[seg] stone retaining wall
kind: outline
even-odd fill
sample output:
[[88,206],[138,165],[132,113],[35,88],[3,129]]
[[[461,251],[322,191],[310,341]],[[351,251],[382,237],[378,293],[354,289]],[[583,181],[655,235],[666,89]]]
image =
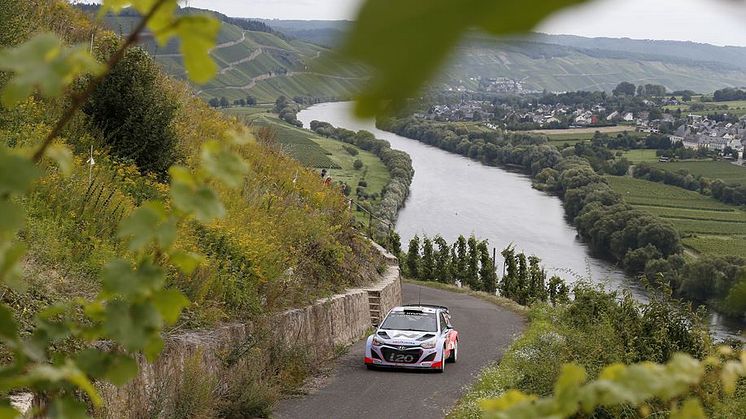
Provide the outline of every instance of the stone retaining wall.
[[[379,282],[368,287],[351,289],[344,293],[322,299],[306,307],[287,311],[273,316],[265,329],[272,330],[270,338],[287,347],[304,348],[312,362],[329,359],[335,355],[339,347],[348,345],[356,341],[393,307],[401,304],[401,281],[397,259],[379,247],[387,261],[387,268]],[[164,350],[156,363],[148,363],[141,358],[139,376],[129,384],[121,388],[107,386],[101,389],[107,406],[101,417],[137,417],[152,416],[154,403],[162,403],[164,388],[171,386],[181,378],[187,361],[198,362],[200,371],[215,377],[224,376],[226,366],[231,358],[239,358],[252,348],[254,338],[251,324],[234,323],[209,330],[184,332],[166,337]]]

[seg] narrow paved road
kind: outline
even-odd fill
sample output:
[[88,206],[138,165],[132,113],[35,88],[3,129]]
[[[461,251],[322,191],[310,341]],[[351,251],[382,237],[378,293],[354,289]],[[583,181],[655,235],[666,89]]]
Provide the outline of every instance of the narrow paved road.
[[403,418],[442,418],[453,406],[467,385],[472,383],[479,371],[487,364],[500,358],[507,347],[524,327],[524,320],[516,314],[474,297],[410,284],[403,284],[404,303],[417,303],[421,291],[421,303],[440,304],[450,307],[454,326],[460,332],[459,361],[455,364],[448,364],[444,374],[417,371],[397,370],[368,371],[363,364],[364,341],[354,344],[348,353],[337,360],[337,366],[325,386],[313,394],[297,399],[290,399],[280,402],[275,411],[275,418],[359,418],[368,417]]

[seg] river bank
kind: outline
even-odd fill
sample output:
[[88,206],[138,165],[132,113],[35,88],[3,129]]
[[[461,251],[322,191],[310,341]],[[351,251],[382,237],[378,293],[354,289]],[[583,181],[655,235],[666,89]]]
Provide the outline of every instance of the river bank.
[[[491,246],[501,249],[512,243],[521,251],[540,256],[548,271],[560,275],[570,282],[586,281],[603,284],[610,289],[628,291],[639,300],[646,301],[646,294],[639,282],[626,276],[622,270],[606,261],[594,257],[585,243],[578,238],[575,229],[567,222],[561,202],[558,198],[534,189],[528,176],[481,164],[477,162],[398,135],[377,129],[373,121],[359,121],[351,115],[351,103],[338,102],[316,105],[300,112],[297,117],[307,128],[312,120],[326,121],[334,125],[352,130],[368,130],[376,137],[389,141],[393,148],[407,152],[411,156],[415,171],[409,199],[399,215],[397,227],[404,243],[415,234],[432,236],[439,234],[451,242],[461,234],[474,233],[477,237],[489,239]],[[741,325],[713,314],[710,318],[711,329],[718,338],[737,336]]]

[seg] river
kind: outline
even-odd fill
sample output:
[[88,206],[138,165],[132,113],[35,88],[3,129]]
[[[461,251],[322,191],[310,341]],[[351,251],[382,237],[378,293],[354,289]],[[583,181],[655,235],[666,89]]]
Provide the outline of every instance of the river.
[[[549,274],[557,273],[570,283],[585,280],[603,284],[608,289],[629,291],[639,300],[646,301],[646,293],[637,281],[627,277],[622,270],[606,261],[591,256],[589,249],[578,237],[576,231],[566,220],[560,199],[532,188],[530,178],[524,174],[487,166],[456,154],[447,152],[420,142],[377,129],[373,120],[360,120],[352,116],[352,102],[334,102],[316,105],[302,111],[297,116],[307,129],[312,120],[326,121],[335,126],[357,131],[368,130],[378,138],[389,141],[392,147],[406,152],[411,156],[415,172],[406,206],[400,211],[396,227],[405,249],[409,240],[415,235],[434,237],[438,233],[451,243],[461,234],[465,236],[472,234],[481,239],[488,239],[491,246],[499,251],[512,243],[517,250],[540,257]],[[713,333],[718,337],[737,336],[738,324],[727,322],[712,314],[710,321]]]

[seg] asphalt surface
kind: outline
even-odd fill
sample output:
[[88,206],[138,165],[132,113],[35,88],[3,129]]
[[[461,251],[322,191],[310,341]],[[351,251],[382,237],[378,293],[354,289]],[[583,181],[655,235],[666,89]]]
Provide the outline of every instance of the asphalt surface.
[[446,305],[450,310],[454,327],[459,331],[459,361],[454,364],[447,364],[444,374],[426,371],[396,370],[367,370],[363,363],[364,341],[353,344],[348,353],[337,359],[335,368],[321,388],[302,398],[282,400],[275,409],[274,418],[352,418],[359,419],[365,417],[388,418],[442,418],[452,408],[467,386],[472,383],[482,368],[491,362],[498,360],[512,341],[524,329],[524,319],[512,312],[472,296],[403,283],[403,298],[405,303],[417,303],[419,293],[422,303]]

